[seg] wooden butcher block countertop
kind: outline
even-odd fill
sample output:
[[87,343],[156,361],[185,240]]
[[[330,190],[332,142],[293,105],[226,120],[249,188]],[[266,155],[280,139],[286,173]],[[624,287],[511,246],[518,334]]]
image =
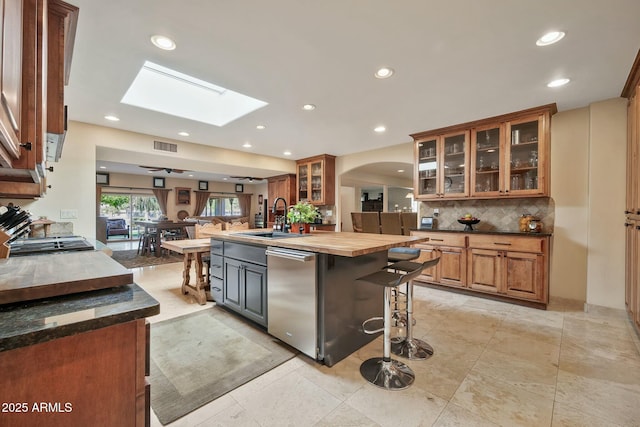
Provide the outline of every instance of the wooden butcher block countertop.
[[309,234],[295,235],[288,237],[276,238],[260,237],[251,234],[271,232],[267,229],[254,229],[241,232],[235,231],[212,233],[211,237],[220,240],[286,248],[349,257],[354,257],[382,251],[395,247],[409,246],[415,243],[427,241],[428,238],[415,236],[393,235],[366,233],[344,232],[330,232],[314,231]]
[[130,271],[101,251],[80,251],[18,257],[0,260],[0,304],[4,304],[31,300],[132,284],[134,275]]

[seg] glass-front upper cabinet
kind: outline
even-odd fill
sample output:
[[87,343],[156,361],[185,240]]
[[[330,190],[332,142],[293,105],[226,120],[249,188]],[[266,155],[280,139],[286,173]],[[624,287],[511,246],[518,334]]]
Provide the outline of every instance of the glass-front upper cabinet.
[[308,189],[309,177],[309,163],[305,164],[299,164],[297,167],[297,171],[298,201],[309,201],[309,193]]
[[498,124],[494,124],[476,128],[471,133],[471,149],[472,153],[471,168],[471,196],[492,197],[499,195],[503,190],[503,180],[501,170],[503,167],[503,157],[502,142],[504,139],[504,127]]
[[452,134],[436,136],[416,142],[417,174],[417,181],[414,186],[417,190],[416,198],[421,199],[444,198],[460,198],[468,195],[468,185],[467,166],[469,161],[468,138],[469,133],[465,131]]
[[507,135],[505,154],[505,192],[510,195],[528,195],[545,194],[546,182],[547,177],[545,176],[547,156],[542,154],[546,152],[543,123],[545,119],[543,116],[536,116],[506,123]]
[[417,176],[417,183],[413,186],[417,190],[416,197],[420,198],[435,198],[439,197],[436,173],[438,168],[438,160],[439,155],[438,148],[438,138],[434,138],[423,141],[416,142]]
[[318,156],[297,160],[297,185],[298,191],[297,196],[297,201],[306,201],[316,206],[327,205],[333,205],[335,202],[335,156],[327,154],[318,155]]

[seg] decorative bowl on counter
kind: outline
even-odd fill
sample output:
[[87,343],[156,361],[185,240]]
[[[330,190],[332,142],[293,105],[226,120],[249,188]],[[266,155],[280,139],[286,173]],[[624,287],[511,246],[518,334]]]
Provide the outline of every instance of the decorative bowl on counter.
[[473,217],[471,218],[460,218],[459,217],[458,222],[465,225],[464,231],[473,231],[472,225],[474,225],[480,222],[480,219]]

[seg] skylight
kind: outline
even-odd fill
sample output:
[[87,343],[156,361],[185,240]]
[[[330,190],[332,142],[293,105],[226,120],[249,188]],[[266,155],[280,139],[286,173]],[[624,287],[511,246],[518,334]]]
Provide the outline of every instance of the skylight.
[[123,103],[217,126],[223,126],[253,111],[268,105],[267,103],[159,65],[146,60],[142,67],[121,101]]

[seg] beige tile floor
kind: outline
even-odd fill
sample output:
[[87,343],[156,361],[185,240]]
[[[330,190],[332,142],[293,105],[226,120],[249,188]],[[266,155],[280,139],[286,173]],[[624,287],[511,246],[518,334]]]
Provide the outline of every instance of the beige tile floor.
[[[365,382],[359,374],[360,362],[381,354],[381,338],[376,340],[331,368],[319,364],[301,355],[176,421],[171,427],[203,426],[555,426],[640,426],[640,357],[638,341],[622,311],[605,309],[592,310],[588,313],[558,305],[544,311],[417,286],[415,291],[417,319],[416,335],[433,345],[436,354],[426,361],[407,361],[418,377],[413,386],[404,391],[390,392],[379,389]],[[212,307],[212,302],[202,307],[180,293],[181,263],[134,269],[135,281],[161,302],[161,314],[149,320],[153,322]],[[152,426],[162,425],[153,414]]]

